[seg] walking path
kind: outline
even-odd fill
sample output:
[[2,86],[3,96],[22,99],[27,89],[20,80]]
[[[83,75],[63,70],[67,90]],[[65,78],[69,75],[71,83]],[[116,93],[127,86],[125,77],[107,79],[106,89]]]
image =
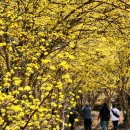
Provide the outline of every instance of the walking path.
[[[84,125],[83,120],[84,119],[80,119],[80,120],[76,125],[74,130],[85,130],[84,127],[83,123]],[[93,122],[94,126],[96,126],[91,130],[101,130],[100,126],[97,122],[97,120],[94,120]],[[110,120],[109,129],[110,130],[114,130],[112,129],[113,127],[112,122]],[[119,128],[119,130],[130,130],[130,128],[126,129],[127,128]],[[68,130],[70,130],[70,128],[65,129]],[[122,123],[121,121],[120,123]],[[96,124],[94,124],[94,123],[95,123]]]
[[[97,112],[94,112],[93,115],[93,119],[92,123],[94,127],[92,130],[101,130],[100,127],[100,126],[97,121]],[[85,130],[84,127],[84,122],[82,118],[80,117],[78,124],[77,122],[74,130]],[[112,130],[113,124],[112,126],[112,121],[110,121],[109,126],[109,130]],[[120,123],[121,125],[123,122],[123,116],[121,116]],[[118,130],[130,130],[130,128],[126,129],[127,128],[121,128]],[[66,130],[70,130],[70,128],[66,128],[68,129],[64,129]]]

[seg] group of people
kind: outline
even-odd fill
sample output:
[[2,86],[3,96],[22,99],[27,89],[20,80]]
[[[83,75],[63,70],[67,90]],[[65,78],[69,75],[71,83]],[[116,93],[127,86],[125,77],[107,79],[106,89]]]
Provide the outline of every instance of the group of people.
[[[103,103],[98,115],[98,122],[100,122],[100,126],[102,130],[108,130],[108,126],[110,118],[112,121],[114,130],[118,130],[118,125],[120,114],[120,112],[116,107],[114,103],[111,110],[108,106],[107,103]],[[87,103],[82,109],[83,114],[84,118],[84,124],[85,130],[92,130],[92,115],[91,110],[92,112],[90,105]],[[71,125],[71,130],[74,130],[74,119],[73,121],[69,118]],[[74,115],[77,113],[73,114],[75,111],[74,112],[74,107],[71,111],[71,115],[70,118],[73,115],[73,119],[77,118],[77,116],[74,117]]]
[[118,127],[118,123],[120,115],[120,113],[118,109],[117,109],[115,104],[114,103],[112,109],[109,109],[107,104],[105,103],[103,103],[102,109],[101,107],[98,117],[98,121],[100,118],[100,125],[102,130],[108,130],[108,124],[111,117],[111,119],[113,124],[114,130],[118,130],[119,128]]

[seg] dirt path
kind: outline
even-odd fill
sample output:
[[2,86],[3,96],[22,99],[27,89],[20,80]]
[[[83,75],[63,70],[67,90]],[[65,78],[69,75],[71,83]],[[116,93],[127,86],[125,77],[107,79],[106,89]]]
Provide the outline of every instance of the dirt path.
[[[97,117],[97,115],[98,117],[97,112],[93,112],[93,119],[92,123],[93,129],[91,130],[101,130],[99,123],[98,125]],[[82,119],[80,116],[79,121],[80,122],[76,123],[75,129],[73,130],[86,130],[84,128],[84,124],[83,117]],[[112,122],[110,119],[109,126],[109,130],[112,130],[113,127]],[[121,115],[119,124],[122,124],[123,122],[123,115],[122,117]],[[119,128],[119,130],[130,130],[130,128],[126,129],[127,128]],[[65,129],[68,130],[70,130],[70,128]]]

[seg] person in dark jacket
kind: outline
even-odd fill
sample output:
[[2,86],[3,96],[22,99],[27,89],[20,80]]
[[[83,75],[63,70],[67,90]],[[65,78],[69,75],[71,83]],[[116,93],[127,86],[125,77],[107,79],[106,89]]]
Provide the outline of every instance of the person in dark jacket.
[[74,126],[75,120],[78,116],[78,114],[73,107],[72,109],[71,107],[69,118],[69,122],[71,125],[71,130],[74,130]]
[[87,102],[86,105],[83,109],[82,109],[84,117],[84,124],[85,130],[92,130],[92,119],[91,108]]
[[103,103],[102,107],[101,108],[99,113],[98,120],[100,119],[100,125],[102,130],[108,130],[108,125],[110,118],[110,111],[106,103]]

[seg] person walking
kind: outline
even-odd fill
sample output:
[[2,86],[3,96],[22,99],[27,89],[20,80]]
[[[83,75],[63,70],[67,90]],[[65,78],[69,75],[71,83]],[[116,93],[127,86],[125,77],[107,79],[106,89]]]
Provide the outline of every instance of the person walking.
[[84,117],[84,124],[85,130],[92,130],[92,120],[91,107],[90,108],[89,103],[86,103],[86,106],[82,109]]
[[113,104],[113,108],[111,110],[111,116],[114,129],[114,130],[118,130],[119,129],[118,124],[118,123],[120,116],[120,111],[117,109],[115,104]]
[[98,118],[98,122],[100,118],[100,125],[102,130],[108,130],[108,126],[110,118],[110,111],[107,104],[105,103],[104,102],[99,112]]
[[75,120],[78,116],[78,114],[75,110],[74,108],[71,108],[69,116],[69,122],[71,125],[71,130],[74,130],[74,126]]

